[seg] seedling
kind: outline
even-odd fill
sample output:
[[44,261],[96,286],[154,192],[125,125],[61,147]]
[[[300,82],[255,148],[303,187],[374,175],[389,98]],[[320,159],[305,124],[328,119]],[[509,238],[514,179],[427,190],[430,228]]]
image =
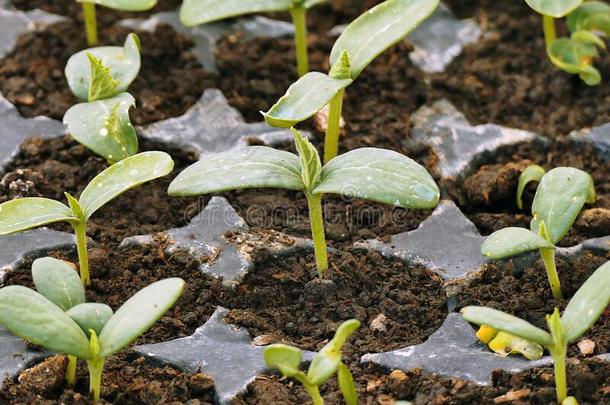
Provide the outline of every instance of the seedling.
[[85,24],[87,42],[89,46],[93,46],[97,45],[98,41],[96,10],[96,4],[108,8],[123,11],[145,11],[151,9],[157,4],[157,0],[95,0],[91,1],[77,0],[75,1],[82,3],[83,13],[83,17]]
[[67,374],[68,382],[74,382],[77,359],[87,360],[90,379],[90,390],[95,401],[100,400],[101,379],[106,358],[118,352],[131,343],[149,329],[176,301],[182,293],[184,286],[184,280],[177,278],[165,279],[152,284],[139,291],[119,308],[114,315],[111,308],[105,304],[85,302],[84,290],[75,272],[64,262],[49,257],[35,261],[32,270],[35,285],[38,292],[22,286],[10,286],[0,289],[0,324],[15,334],[32,343],[51,351],[68,355],[70,359]]
[[190,27],[243,15],[266,12],[290,12],[295,30],[295,44],[297,64],[297,71],[300,77],[309,72],[306,16],[307,10],[328,0],[184,0],[180,10],[180,20],[185,26]]
[[170,185],[168,193],[173,196],[190,196],[250,188],[277,188],[303,191],[307,198],[318,273],[321,278],[328,267],[328,263],[321,200],[326,193],[343,195],[354,198],[361,198],[405,208],[430,209],[438,204],[440,193],[436,184],[428,172],[420,165],[409,158],[394,151],[372,148],[364,148],[353,150],[334,159],[323,167],[316,149],[296,129],[292,128],[298,155],[264,146],[254,146],[208,156],[184,170]]
[[554,298],[560,300],[562,296],[560,281],[557,273],[555,261],[555,245],[566,236],[585,203],[595,203],[596,197],[593,180],[589,174],[579,169],[564,167],[558,167],[544,174],[541,168],[529,168],[525,170],[519,181],[519,188],[517,199],[520,205],[521,193],[529,181],[540,179],[540,183],[536,192],[532,206],[532,212],[533,218],[530,224],[530,230],[517,227],[510,227],[494,232],[483,243],[481,249],[482,254],[495,260],[511,257],[526,252],[538,249],[543,260]]
[[87,222],[94,213],[103,206],[125,192],[144,183],[169,174],[173,168],[173,162],[170,156],[163,152],[144,152],[126,159],[106,169],[92,180],[83,191],[78,200],[69,194],[65,193],[68,202],[68,206],[58,201],[46,198],[33,197],[11,200],[0,205],[0,235],[4,235],[19,232],[57,222],[68,222],[75,231],[81,278],[84,286],[90,283],[86,233]]
[[69,59],[65,69],[65,74],[70,88],[76,97],[85,102],[73,106],[65,113],[64,120],[72,137],[95,153],[103,157],[111,163],[124,159],[137,153],[138,143],[136,132],[129,119],[129,108],[135,105],[135,99],[126,90],[138,74],[141,62],[139,37],[132,33],[127,37],[123,47],[111,46],[93,48],[76,53]]
[[292,84],[285,95],[267,112],[263,114],[267,123],[273,126],[284,128],[292,127],[316,114],[326,106],[330,106],[325,138],[324,163],[328,162],[337,155],[344,91],[374,59],[388,48],[400,41],[423,21],[432,14],[439,4],[439,0],[387,0],[368,11],[349,24],[333,46],[330,57],[331,69],[328,75],[318,72],[308,73]]
[[282,344],[273,344],[264,349],[265,361],[268,367],[278,369],[284,377],[291,377],[301,382],[313,401],[313,405],[323,405],[324,401],[319,390],[319,386],[324,383],[336,373],[340,389],[347,405],[358,405],[358,396],[353,378],[349,369],[342,361],[341,349],[347,340],[360,326],[360,321],[353,319],[345,322],[338,328],[333,339],[322,348],[314,357],[306,374],[299,369],[301,361],[301,351],[296,348]]
[[507,356],[511,354],[520,354],[530,360],[536,360],[541,358],[543,354],[543,347],[537,343],[522,338],[503,331],[499,331],[486,325],[482,325],[476,335],[482,343],[486,344],[494,352],[503,356]]
[[546,317],[549,333],[519,318],[497,310],[485,307],[473,306],[463,308],[461,313],[465,320],[478,325],[488,325],[498,330],[506,332],[537,343],[547,348],[553,358],[554,364],[557,399],[560,404],[567,398],[566,368],[565,366],[567,346],[585,333],[596,321],[610,303],[610,262],[607,262],[596,270],[574,295],[561,316],[557,307],[553,314]]
[[[588,85],[598,85],[601,81],[601,76],[599,72],[593,65],[594,59],[599,56],[598,48],[607,49],[602,37],[610,35],[610,5],[602,1],[568,0],[557,0],[553,1],[541,0],[525,0],[534,10],[543,15],[543,28],[547,53],[552,63],[561,69],[571,74],[577,74]],[[570,32],[570,37],[557,38],[555,23],[555,18],[562,18],[567,16],[567,25]]]

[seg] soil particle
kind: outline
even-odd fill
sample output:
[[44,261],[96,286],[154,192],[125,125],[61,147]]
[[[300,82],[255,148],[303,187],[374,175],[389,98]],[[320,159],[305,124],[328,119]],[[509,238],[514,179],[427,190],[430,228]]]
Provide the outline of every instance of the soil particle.
[[[68,108],[79,102],[69,89],[64,73],[65,66],[70,56],[79,51],[87,48],[82,27],[72,22],[61,22],[36,31],[26,33],[19,37],[15,49],[0,62],[0,89],[5,98],[16,106],[24,117],[33,117],[39,115],[61,120]],[[137,32],[142,44],[142,65],[138,76],[127,90],[136,98],[136,107],[130,111],[133,125],[144,125],[164,119],[181,115],[199,99],[204,89],[211,86],[202,67],[189,50],[193,45],[191,41],[176,32],[168,25],[159,25],[154,32]],[[100,45],[122,45],[130,31],[123,28],[107,26],[100,33]],[[67,1],[73,5],[77,2]]]

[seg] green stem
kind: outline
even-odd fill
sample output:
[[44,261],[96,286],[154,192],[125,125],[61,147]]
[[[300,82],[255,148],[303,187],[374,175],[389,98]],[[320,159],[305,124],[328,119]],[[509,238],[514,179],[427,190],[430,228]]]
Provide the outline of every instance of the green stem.
[[553,296],[556,300],[561,300],[563,297],[559,278],[556,267],[555,260],[555,250],[543,248],[539,250],[544,263],[551,288]]
[[554,18],[549,16],[543,15],[543,28],[545,41],[545,45],[548,53],[550,45],[556,38],[556,30]]
[[84,21],[85,25],[87,42],[90,47],[97,45],[98,41],[97,31],[97,27],[96,12],[95,3],[82,2],[82,4]]
[[342,112],[344,89],[341,89],[331,101],[329,105],[329,114],[327,128],[325,137],[324,158],[324,163],[326,164],[338,154],[338,150],[340,127],[340,123]]
[[306,13],[305,7],[298,6],[291,9],[290,11],[295,29],[295,44],[297,64],[297,70],[299,77],[304,76],[309,70],[307,36]]
[[321,202],[322,195],[320,194],[314,195],[307,193],[307,197],[312,233],[313,238],[317,269],[319,277],[322,278],[324,273],[328,268],[327,248],[325,236],[324,225]]
[[304,384],[304,386],[306,390],[312,399],[313,401],[313,405],[324,405],[324,401],[319,391],[319,390],[318,386],[309,384]]
[[73,224],[73,228],[75,232],[76,236],[76,240],[77,248],[80,270],[80,274],[83,285],[88,286],[90,283],[89,268],[89,264],[87,248],[86,222],[81,222],[83,223]]
[[75,356],[69,355],[68,356],[68,363],[65,378],[68,384],[69,385],[73,385],[75,384],[76,376],[77,358]]
[[105,358],[97,357],[97,356],[87,361],[90,378],[90,393],[92,393],[94,401],[98,401],[100,399],[101,387],[101,380],[105,362]]
[[567,396],[567,387],[566,364],[566,354],[567,348],[564,344],[563,348],[559,349],[559,354],[555,351],[551,352],[553,358],[557,400],[560,405],[566,398]]

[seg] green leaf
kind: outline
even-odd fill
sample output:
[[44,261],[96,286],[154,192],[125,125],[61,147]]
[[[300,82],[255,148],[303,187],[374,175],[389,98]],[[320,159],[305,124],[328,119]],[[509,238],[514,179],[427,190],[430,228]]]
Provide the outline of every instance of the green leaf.
[[[140,41],[136,34],[130,33],[127,37],[123,47],[117,46],[108,46],[91,48],[72,55],[68,61],[65,70],[65,74],[70,88],[77,98],[83,101],[94,101],[90,96],[107,98],[112,97],[126,90],[136,77],[140,69],[141,64],[140,47]],[[118,82],[112,89],[114,81]],[[93,57],[93,62],[89,54]],[[91,88],[93,83],[95,88]]]
[[538,187],[532,206],[533,218],[529,227],[534,233],[539,233],[540,223],[544,221],[552,243],[557,244],[567,234],[585,203],[595,201],[595,192],[593,180],[589,174],[579,169],[563,167],[559,167],[548,172],[542,179]]
[[28,197],[9,201],[0,205],[0,235],[5,235],[30,229],[57,222],[76,220],[69,208],[60,202],[50,199],[34,197]]
[[50,257],[44,257],[34,261],[32,265],[32,275],[34,284],[38,292],[63,310],[66,311],[73,307],[86,301],[84,288],[79,275],[75,269],[70,263]]
[[113,9],[124,11],[143,11],[148,10],[152,8],[157,4],[157,0],[86,0],[88,1],[80,0],[76,0],[79,2],[85,2],[94,3],[101,6]]
[[580,42],[587,43],[594,45],[602,49],[606,49],[606,45],[603,39],[601,38],[593,32],[584,30],[579,30],[571,34],[571,40]]
[[610,303],[610,262],[606,262],[592,274],[571,299],[562,316],[561,320],[565,330],[568,342],[574,341],[587,331],[595,322]]
[[185,26],[189,27],[221,20],[232,17],[255,13],[281,11],[288,11],[292,6],[292,0],[249,0],[243,1],[231,0],[227,1],[211,0],[184,0],[180,9],[180,20]]
[[269,368],[279,369],[283,376],[288,377],[292,377],[299,373],[299,368],[301,361],[301,351],[297,348],[282,344],[272,344],[264,349],[263,353],[266,364]]
[[314,146],[306,139],[301,136],[300,132],[293,128],[290,129],[295,139],[296,148],[300,159],[301,169],[301,177],[306,190],[310,190],[318,184],[320,180],[322,169],[321,161],[318,153]]
[[198,162],[190,166],[177,176],[169,186],[168,193],[172,196],[189,196],[213,193],[219,193],[224,191],[248,188],[267,187],[294,190],[304,190],[304,186],[301,178],[299,157],[291,153],[262,146],[253,146],[231,151],[206,156]]
[[518,185],[517,195],[516,199],[518,208],[523,210],[522,195],[526,185],[533,181],[540,182],[540,181],[546,172],[543,168],[537,165],[530,165],[522,172],[519,178]]
[[113,315],[113,311],[108,305],[99,303],[83,303],[69,309],[66,313],[78,324],[85,334],[89,335],[89,330],[94,330],[97,334],[101,333],[102,329]]
[[584,0],[525,0],[530,7],[534,9],[538,13],[556,18],[560,18],[565,16],[571,12],[579,6]]
[[337,330],[331,342],[335,345],[336,348],[340,351],[347,340],[361,325],[361,322],[355,319],[351,319],[342,323]]
[[162,177],[170,173],[173,169],[174,163],[171,157],[166,152],[152,151],[137,154],[121,161],[111,166],[95,177],[87,186],[80,196],[79,201],[86,215],[87,221],[94,212],[115,198],[129,190],[149,181]]
[[356,389],[355,383],[352,375],[348,367],[344,364],[340,363],[338,367],[338,379],[339,387],[344,397],[345,401],[347,405],[358,405],[358,395]]
[[593,59],[600,56],[596,45],[589,42],[584,42],[569,38],[560,38],[555,40],[549,45],[548,50],[549,57],[553,64],[568,73],[573,74],[577,74],[587,85],[592,86],[599,84],[601,81],[601,75],[597,69],[592,66]]
[[119,161],[137,153],[138,143],[136,132],[130,121],[129,114],[129,109],[135,105],[135,100],[129,93],[122,93],[112,98],[91,102],[76,104],[67,111],[64,117],[64,123],[68,126],[68,131],[75,140],[111,162]]
[[90,359],[89,343],[85,335],[77,324],[57,306],[37,292],[22,286],[10,286],[0,289],[0,324],[16,335],[25,339],[48,350],[72,355],[82,359]]
[[268,112],[262,113],[267,123],[273,126],[283,128],[289,128],[311,117],[326,106],[338,92],[348,86],[353,81],[350,79],[340,80],[332,78],[322,73],[316,72],[309,72],[290,86],[286,93]]
[[438,204],[440,193],[438,187],[426,169],[411,159],[399,153],[389,150],[373,148],[360,148],[341,155],[333,159],[322,168],[322,178],[319,185],[313,190],[314,194],[330,193],[343,195],[354,198],[361,198],[406,208],[425,209],[433,208]]
[[182,293],[185,282],[179,278],[169,278],[154,283],[142,289],[121,306],[105,325],[99,336],[99,341],[101,348],[100,356],[105,358],[121,350],[149,329],[175,303]]
[[494,260],[498,260],[514,256],[526,252],[542,248],[549,249],[556,249],[553,244],[541,236],[525,228],[513,227],[507,227],[491,234],[483,243],[481,247],[481,254]]
[[567,25],[571,32],[583,30],[601,32],[610,37],[610,5],[601,1],[586,1],[573,11],[567,18]]
[[345,50],[350,57],[351,61],[351,78],[355,79],[376,57],[387,49],[401,40],[434,12],[439,4],[439,0],[387,0],[366,12],[351,23],[337,40],[332,49],[330,59],[331,65],[335,64]]
[[487,325],[499,330],[504,331],[531,341],[533,341],[545,346],[551,345],[553,341],[551,336],[548,332],[536,327],[528,322],[519,318],[491,308],[476,306],[470,306],[462,309],[461,314],[466,321],[479,325]]

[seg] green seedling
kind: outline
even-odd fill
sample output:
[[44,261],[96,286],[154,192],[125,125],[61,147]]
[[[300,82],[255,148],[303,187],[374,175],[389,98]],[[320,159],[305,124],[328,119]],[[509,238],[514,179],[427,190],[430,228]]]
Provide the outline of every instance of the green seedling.
[[106,169],[92,180],[83,191],[78,200],[69,194],[65,193],[68,202],[68,206],[58,201],[46,198],[33,197],[11,200],[0,205],[0,236],[23,231],[58,222],[68,222],[75,231],[81,278],[84,286],[90,283],[86,231],[88,221],[95,212],[103,206],[125,192],[144,183],[169,174],[173,168],[173,161],[167,153],[161,152],[144,152],[126,159]]
[[106,358],[118,352],[131,343],[150,328],[176,301],[182,293],[184,286],[184,280],[177,278],[165,279],[152,284],[139,291],[119,308],[115,314],[108,305],[97,303],[86,303],[83,287],[76,272],[66,263],[52,258],[45,258],[35,261],[32,270],[35,285],[38,292],[22,286],[10,286],[0,289],[0,324],[13,333],[32,343],[51,351],[68,355],[69,359],[67,374],[68,382],[75,383],[76,359],[82,359],[87,361],[90,379],[90,390],[95,401],[100,400],[101,379]]
[[463,308],[461,312],[463,318],[469,322],[480,325],[488,325],[495,329],[506,332],[537,343],[547,348],[553,359],[554,364],[557,399],[559,403],[567,399],[566,365],[565,367],[567,346],[583,335],[596,321],[610,303],[610,262],[607,262],[596,270],[574,295],[561,316],[558,309],[546,317],[549,333],[519,318],[491,308],[474,306]]
[[312,72],[303,76],[288,89],[286,94],[267,112],[263,114],[267,123],[275,127],[289,128],[311,117],[328,105],[329,113],[325,139],[324,162],[328,162],[337,155],[344,91],[375,58],[388,48],[401,40],[434,12],[439,4],[439,0],[387,0],[368,11],[349,24],[333,46],[330,57],[331,70],[328,75],[320,72]]
[[349,369],[342,361],[341,349],[347,340],[361,325],[360,321],[352,319],[345,322],[338,328],[333,339],[328,343],[314,356],[307,373],[302,372],[299,368],[301,361],[301,351],[296,348],[282,344],[273,344],[264,349],[264,358],[268,367],[278,369],[284,377],[291,377],[301,382],[312,399],[314,405],[323,405],[324,401],[319,390],[319,386],[324,383],[336,373],[340,389],[347,405],[358,405],[358,396],[353,378]]
[[190,196],[250,188],[277,188],[303,191],[307,198],[318,273],[320,278],[328,268],[327,250],[321,201],[324,194],[337,194],[355,198],[361,198],[405,208],[430,209],[438,204],[440,193],[436,184],[425,168],[409,158],[394,151],[372,148],[356,149],[340,156],[323,166],[317,151],[309,141],[303,138],[297,130],[292,128],[298,155],[264,146],[254,146],[209,156],[187,168],[170,184],[168,193],[173,196]]
[[269,12],[290,12],[295,30],[295,44],[297,64],[297,71],[299,76],[305,75],[309,70],[306,16],[307,10],[328,0],[184,0],[180,10],[180,20],[185,26],[190,27],[222,20],[229,18],[250,14]]
[[96,5],[99,5],[108,8],[121,11],[145,11],[151,9],[157,4],[157,0],[86,0],[75,0],[78,2],[82,3],[83,17],[85,24],[87,42],[89,46],[95,46],[98,42],[98,36],[96,12]]
[[82,102],[71,107],[66,113],[63,120],[73,138],[111,163],[119,161],[137,153],[138,149],[138,139],[129,117],[129,109],[135,105],[135,98],[125,91],[136,77],[140,69],[141,62],[139,37],[132,33],[127,37],[123,47],[109,46],[93,48],[76,53],[69,59],[65,69],[65,74],[71,90]]
[[[602,1],[568,0],[525,0],[532,8],[543,16],[543,28],[547,53],[552,63],[561,69],[571,74],[577,74],[588,85],[598,85],[601,81],[601,76],[599,72],[593,65],[594,60],[599,56],[599,49],[607,49],[603,37],[610,35],[610,5]],[[567,25],[570,32],[570,37],[557,38],[555,19],[567,17]]]
[[585,203],[595,203],[596,197],[593,180],[589,174],[579,169],[564,167],[558,167],[545,174],[538,168],[526,169],[520,179],[517,200],[521,201],[521,193],[529,181],[540,179],[540,183],[536,192],[532,206],[532,212],[533,218],[530,224],[530,230],[517,227],[510,227],[494,232],[482,244],[481,251],[483,255],[495,260],[504,259],[526,252],[538,249],[543,260],[554,298],[560,300],[562,296],[560,281],[556,270],[555,257],[556,244],[566,236]]

